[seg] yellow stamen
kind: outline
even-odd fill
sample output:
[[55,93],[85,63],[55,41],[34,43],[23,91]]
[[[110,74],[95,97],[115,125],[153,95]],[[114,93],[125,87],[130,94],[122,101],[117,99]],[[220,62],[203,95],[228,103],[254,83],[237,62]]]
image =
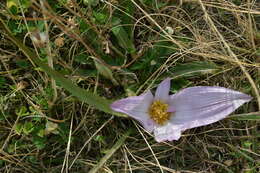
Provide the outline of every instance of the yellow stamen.
[[171,113],[167,112],[168,108],[168,104],[161,102],[163,101],[157,100],[155,101],[151,104],[151,105],[149,109],[149,114],[152,120],[154,120],[157,124],[162,125],[167,121],[170,119],[170,114]]

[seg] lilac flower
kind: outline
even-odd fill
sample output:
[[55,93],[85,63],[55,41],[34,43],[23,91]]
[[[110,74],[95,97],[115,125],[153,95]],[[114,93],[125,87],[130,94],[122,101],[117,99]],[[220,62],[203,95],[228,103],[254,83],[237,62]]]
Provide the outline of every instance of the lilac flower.
[[140,122],[147,131],[154,132],[155,139],[157,142],[177,140],[181,137],[181,132],[187,129],[211,124],[224,118],[244,103],[249,102],[252,98],[251,96],[229,89],[221,87],[198,86],[184,89],[173,95],[169,95],[170,85],[170,79],[168,78],[159,84],[154,97],[150,90],[147,92],[139,96],[134,96],[119,100],[111,104],[111,108],[115,111],[127,114]]

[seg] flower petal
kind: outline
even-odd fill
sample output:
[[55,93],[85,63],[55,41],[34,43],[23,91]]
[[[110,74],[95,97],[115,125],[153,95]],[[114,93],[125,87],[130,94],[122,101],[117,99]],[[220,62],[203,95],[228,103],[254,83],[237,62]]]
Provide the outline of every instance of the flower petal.
[[236,91],[221,87],[204,87],[192,87],[185,89],[174,95],[170,96],[170,107],[174,105],[175,111],[170,121],[173,125],[179,127],[181,131],[191,128],[197,127],[210,124],[220,120],[224,118],[231,113],[240,106],[245,103],[251,100],[253,98],[250,96]]
[[159,85],[156,90],[155,96],[155,100],[161,100],[167,103],[169,98],[170,82],[171,79],[170,78],[166,78],[166,79],[162,81]]
[[179,125],[175,125],[170,122],[165,125],[163,126],[156,127],[154,131],[155,140],[158,142],[168,141],[177,140],[181,137],[181,127],[180,129]]
[[154,128],[154,124],[155,125],[153,121],[148,114],[148,110],[153,100],[153,96],[150,90],[147,92],[139,96],[134,96],[123,99],[113,102],[110,106],[112,110],[119,112],[124,113],[139,121],[144,127],[147,131],[152,132]]

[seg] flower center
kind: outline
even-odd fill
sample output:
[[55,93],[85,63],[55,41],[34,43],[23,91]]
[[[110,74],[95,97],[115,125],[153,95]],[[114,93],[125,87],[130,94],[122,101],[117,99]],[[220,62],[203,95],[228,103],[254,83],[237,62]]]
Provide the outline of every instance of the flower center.
[[162,125],[167,121],[170,119],[170,114],[172,113],[168,112],[167,113],[168,108],[168,104],[164,103],[159,100],[155,100],[157,101],[154,101],[151,105],[149,109],[149,114],[152,120],[154,120],[157,124]]

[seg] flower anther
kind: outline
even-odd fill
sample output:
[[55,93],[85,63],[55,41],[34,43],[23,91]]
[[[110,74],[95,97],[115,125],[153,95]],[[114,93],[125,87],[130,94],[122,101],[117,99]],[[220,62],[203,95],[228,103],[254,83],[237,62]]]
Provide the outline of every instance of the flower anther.
[[149,109],[149,114],[152,120],[158,124],[161,125],[165,124],[170,118],[171,114],[170,112],[167,112],[168,108],[168,104],[165,103],[159,100],[155,100],[157,101],[154,101],[151,105]]

